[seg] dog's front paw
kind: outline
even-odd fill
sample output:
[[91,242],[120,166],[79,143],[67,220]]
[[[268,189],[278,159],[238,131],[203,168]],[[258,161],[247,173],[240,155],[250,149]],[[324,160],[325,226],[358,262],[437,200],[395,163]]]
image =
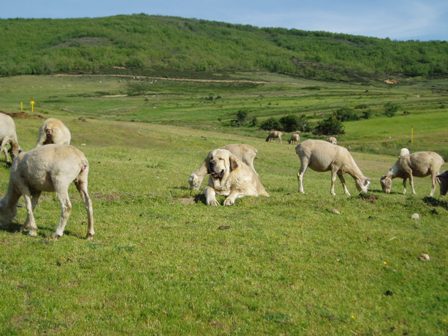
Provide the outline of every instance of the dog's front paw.
[[215,199],[207,201],[207,205],[214,206],[219,206],[219,204],[217,200]]
[[228,198],[226,198],[224,202],[224,206],[230,206],[234,204],[236,202],[232,199]]

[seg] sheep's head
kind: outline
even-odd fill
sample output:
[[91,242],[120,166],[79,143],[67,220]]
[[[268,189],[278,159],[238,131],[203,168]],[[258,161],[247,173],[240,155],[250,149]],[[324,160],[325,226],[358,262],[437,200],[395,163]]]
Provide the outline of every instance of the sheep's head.
[[363,193],[367,193],[370,183],[370,179],[368,178],[364,178],[362,179],[356,179],[356,186],[359,192]]
[[190,189],[194,190],[198,190],[200,186],[200,181],[198,176],[194,173],[193,173],[189,176],[188,180],[188,184],[189,182]]
[[383,192],[388,193],[388,195],[391,191],[392,185],[392,178],[391,178],[387,176],[382,176],[380,180],[380,182]]

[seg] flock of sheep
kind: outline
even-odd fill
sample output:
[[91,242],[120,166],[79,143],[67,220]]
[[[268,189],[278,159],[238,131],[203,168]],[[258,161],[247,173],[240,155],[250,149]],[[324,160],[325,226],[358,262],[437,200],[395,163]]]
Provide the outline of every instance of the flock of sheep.
[[[33,213],[42,192],[55,192],[61,204],[61,217],[53,237],[57,238],[62,236],[72,208],[68,193],[68,187],[73,181],[80,193],[86,208],[88,220],[87,238],[92,239],[94,235],[94,225],[92,204],[88,191],[88,179],[89,165],[84,153],[70,145],[71,137],[70,131],[60,120],[52,118],[46,120],[40,128],[36,147],[28,152],[22,152],[19,145],[14,122],[10,116],[0,113],[0,152],[4,153],[6,163],[11,162],[10,178],[7,193],[0,201],[0,225],[9,225],[15,216],[18,200],[23,195],[27,213],[27,217],[23,228],[31,236],[37,235],[37,228]],[[253,164],[258,151],[252,146],[244,144],[232,144],[210,151],[200,167],[191,174],[188,180],[191,189],[199,189],[204,178],[209,175],[208,185],[204,191],[207,205],[217,206],[216,194],[227,196],[223,205],[233,205],[236,199],[246,196],[269,196],[262,184]],[[331,194],[335,195],[335,182],[337,177],[341,181],[345,194],[350,195],[343,174],[347,173],[355,180],[358,191],[366,193],[371,182],[362,172],[347,149],[338,145],[336,138],[331,137],[326,140],[306,140],[301,143],[299,132],[293,132],[288,143],[298,144],[295,149],[302,165],[298,173],[299,192],[304,193],[303,178],[308,167],[317,172],[331,171]],[[380,180],[383,191],[390,194],[393,179],[398,177],[403,179],[404,194],[406,190],[406,180],[410,180],[412,191],[415,194],[413,177],[431,176],[432,185],[430,196],[434,195],[437,182],[441,182],[441,194],[445,195],[448,188],[448,171],[439,176],[439,172],[444,162],[439,154],[430,151],[410,153],[408,149],[403,148],[396,162]],[[282,131],[271,131],[265,141],[277,139],[281,142]]]
[[6,195],[0,201],[0,225],[8,225],[16,215],[17,204],[20,197],[24,197],[27,216],[23,229],[31,236],[37,236],[37,228],[33,213],[42,192],[56,192],[61,205],[61,213],[60,220],[54,235],[55,239],[63,235],[72,207],[68,193],[68,187],[73,181],[80,193],[86,207],[88,227],[87,238],[92,239],[94,235],[93,207],[88,191],[88,180],[89,164],[84,154],[75,147],[70,145],[71,137],[70,131],[60,120],[52,118],[46,120],[39,130],[39,137],[35,148],[27,152],[21,152],[18,142],[15,125],[13,119],[7,115],[0,113],[0,132],[1,150],[4,154],[7,162],[12,161],[9,184]]

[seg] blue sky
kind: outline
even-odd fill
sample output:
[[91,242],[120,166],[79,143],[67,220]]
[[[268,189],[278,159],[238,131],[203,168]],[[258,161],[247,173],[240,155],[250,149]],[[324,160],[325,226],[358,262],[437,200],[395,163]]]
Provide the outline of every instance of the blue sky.
[[93,17],[139,13],[176,16],[254,25],[261,27],[279,27],[326,31],[380,37],[388,37],[395,40],[417,39],[422,40],[448,40],[448,0],[295,0],[221,0],[56,0],[0,0],[0,18],[48,18]]

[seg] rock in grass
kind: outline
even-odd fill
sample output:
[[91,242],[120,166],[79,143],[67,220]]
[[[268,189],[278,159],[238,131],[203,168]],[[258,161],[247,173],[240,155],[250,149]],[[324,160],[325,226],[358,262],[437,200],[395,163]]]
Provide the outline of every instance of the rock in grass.
[[415,220],[417,220],[415,221],[420,220],[420,215],[417,213],[413,213],[411,217],[411,219]]
[[334,214],[339,215],[341,214],[339,210],[335,208],[331,209],[330,212]]

